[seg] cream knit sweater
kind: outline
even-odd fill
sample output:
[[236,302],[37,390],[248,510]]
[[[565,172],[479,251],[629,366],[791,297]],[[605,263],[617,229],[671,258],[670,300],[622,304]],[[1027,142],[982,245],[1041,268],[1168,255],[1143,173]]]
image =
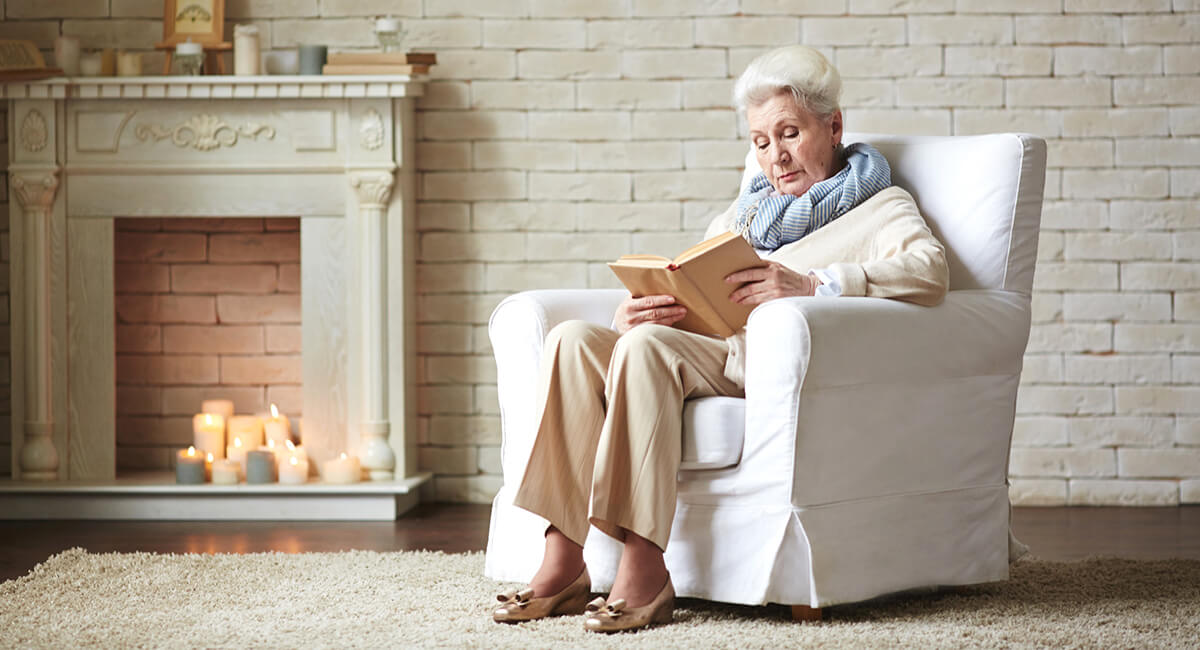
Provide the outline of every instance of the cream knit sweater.
[[[900,187],[892,186],[880,192],[834,221],[805,237],[769,253],[764,259],[776,261],[799,273],[807,273],[810,269],[828,268],[837,272],[843,280],[842,295],[893,298],[928,306],[937,305],[942,301],[949,285],[949,271],[943,245],[932,235],[911,195]],[[730,347],[724,374],[740,386],[744,386],[745,374],[745,328],[727,339]],[[705,239],[727,231],[737,211],[734,204],[710,223]]]

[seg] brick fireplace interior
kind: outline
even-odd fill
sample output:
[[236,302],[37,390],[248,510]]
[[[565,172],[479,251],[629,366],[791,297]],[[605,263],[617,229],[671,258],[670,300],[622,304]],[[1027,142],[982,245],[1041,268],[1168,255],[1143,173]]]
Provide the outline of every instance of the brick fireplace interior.
[[298,433],[302,408],[300,226],[298,218],[124,218],[115,220],[116,408],[117,472],[170,468],[172,451],[192,443],[192,415],[198,412],[203,399],[232,399],[238,414],[265,413],[272,402],[293,421],[293,434]]

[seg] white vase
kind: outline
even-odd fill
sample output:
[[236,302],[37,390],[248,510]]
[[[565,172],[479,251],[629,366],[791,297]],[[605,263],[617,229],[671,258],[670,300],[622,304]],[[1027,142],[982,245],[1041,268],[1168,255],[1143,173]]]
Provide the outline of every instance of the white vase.
[[386,439],[386,435],[381,433],[363,433],[363,440],[359,456],[362,467],[366,469],[371,480],[393,480],[396,461],[395,455]]

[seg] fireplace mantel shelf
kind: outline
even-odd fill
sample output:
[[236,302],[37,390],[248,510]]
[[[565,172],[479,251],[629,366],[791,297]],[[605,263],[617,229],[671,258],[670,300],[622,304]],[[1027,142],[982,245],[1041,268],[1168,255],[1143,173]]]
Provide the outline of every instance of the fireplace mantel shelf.
[[428,76],[392,75],[348,75],[344,76],[296,75],[239,76],[223,75],[218,76],[66,77],[27,82],[12,82],[0,84],[0,97],[7,99],[267,99],[294,98],[333,99],[342,98],[399,98],[421,96]]

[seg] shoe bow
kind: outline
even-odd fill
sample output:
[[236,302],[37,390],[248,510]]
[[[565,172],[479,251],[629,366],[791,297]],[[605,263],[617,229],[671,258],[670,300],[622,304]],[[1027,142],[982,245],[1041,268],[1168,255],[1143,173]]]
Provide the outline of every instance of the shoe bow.
[[622,615],[622,611],[626,605],[625,599],[618,599],[608,604],[603,597],[598,597],[587,605],[586,612],[590,614],[605,615],[611,618],[616,618]]
[[498,595],[497,600],[506,605],[515,605],[521,608],[526,607],[530,602],[534,593],[532,589],[528,588],[520,591],[510,591]]

